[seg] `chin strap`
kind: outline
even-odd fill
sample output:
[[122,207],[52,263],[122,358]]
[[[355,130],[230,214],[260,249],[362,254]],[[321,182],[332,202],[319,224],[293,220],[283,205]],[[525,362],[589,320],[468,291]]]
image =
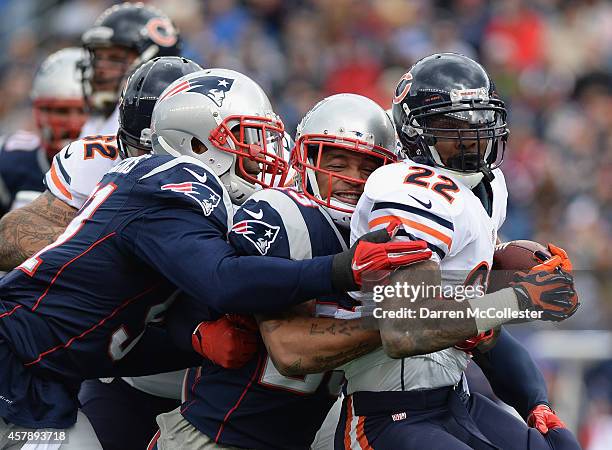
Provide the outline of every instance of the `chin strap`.
[[481,170],[481,171],[488,182],[492,182],[495,178],[495,176],[489,166],[483,166]]

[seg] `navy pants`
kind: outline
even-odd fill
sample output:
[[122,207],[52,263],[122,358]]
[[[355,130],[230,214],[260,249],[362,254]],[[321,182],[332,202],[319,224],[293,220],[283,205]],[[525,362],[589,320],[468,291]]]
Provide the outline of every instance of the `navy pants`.
[[180,401],[151,395],[134,388],[121,379],[117,378],[110,383],[103,383],[98,380],[89,380],[83,383],[79,395],[82,410],[88,417],[104,450],[145,449],[158,428],[155,420],[157,415],[174,409],[180,405]]
[[360,392],[345,398],[335,438],[335,450],[423,450],[470,450],[579,450],[580,447],[572,433],[565,429],[553,429],[545,436],[479,394],[461,396],[450,387],[425,391],[409,392]]

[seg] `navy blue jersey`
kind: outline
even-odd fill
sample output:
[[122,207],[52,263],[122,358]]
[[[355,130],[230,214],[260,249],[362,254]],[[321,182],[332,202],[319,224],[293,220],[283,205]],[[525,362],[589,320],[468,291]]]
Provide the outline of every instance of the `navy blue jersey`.
[[[332,291],[330,278],[331,258],[323,258],[308,264],[292,263],[280,258],[237,257],[226,241],[226,234],[232,218],[229,196],[217,177],[193,157],[146,156],[124,160],[103,177],[96,190],[59,238],[8,274],[0,282],[0,341],[9,346],[26,368],[39,376],[75,383],[82,379],[114,375],[115,364],[138,342],[147,324],[159,320],[179,289],[222,312],[239,311],[250,313],[276,309]],[[34,419],[12,405],[8,412],[0,401],[0,415],[18,424],[45,424],[45,418]],[[0,396],[6,395],[15,402],[18,395],[10,391],[15,387],[0,375]],[[253,273],[261,264],[262,259],[267,270],[240,283],[237,273]],[[269,294],[280,290],[286,295],[277,300]],[[277,284],[273,273],[278,273],[284,281]]]
[[[242,368],[229,370],[207,362],[199,369],[191,369],[185,387],[185,402],[182,407],[184,417],[198,429],[220,444],[257,449],[307,449],[338,394],[343,376],[341,372],[331,372],[300,377],[285,377],[277,371],[262,345],[258,355]],[[257,192],[236,212],[229,242],[242,254],[282,257],[295,260],[337,253],[346,248],[346,235],[337,229],[328,215],[315,204],[296,191],[271,189]],[[354,306],[353,301],[347,294],[333,296],[316,297],[328,312],[331,305],[347,308]],[[245,273],[247,279],[255,274]]]
[[38,136],[29,132],[21,131],[5,137],[0,144],[0,215],[4,214],[10,210],[25,205],[46,189],[43,182],[44,175],[50,166],[46,154],[40,143]]

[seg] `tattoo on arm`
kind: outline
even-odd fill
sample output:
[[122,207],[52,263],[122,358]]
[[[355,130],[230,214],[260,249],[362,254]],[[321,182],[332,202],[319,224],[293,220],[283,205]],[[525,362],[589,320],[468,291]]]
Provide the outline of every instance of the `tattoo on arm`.
[[308,307],[302,307],[301,310],[292,310],[263,317],[258,317],[261,333],[269,354],[278,370],[285,376],[298,376],[332,370],[345,363],[372,351],[380,346],[380,336],[378,330],[366,329],[361,319],[340,320],[342,319],[312,317]]
[[361,330],[362,328],[361,324],[354,320],[342,320],[341,323],[333,322],[330,324],[323,324],[315,319],[311,322],[310,335],[332,335],[341,334],[346,336],[350,336],[357,330]]
[[[467,314],[469,303],[433,298],[418,298],[412,303],[407,303],[407,298],[396,298],[392,296],[387,298],[383,302],[383,308],[387,311],[401,311],[401,307],[407,307],[416,312],[416,317],[399,319],[385,317],[379,321],[384,348],[388,355],[395,358],[405,357],[429,353],[448,348],[465,339],[478,334],[475,319]],[[399,271],[392,275],[391,282],[407,283],[426,286],[439,286],[441,282],[439,269],[435,263],[426,262]],[[420,317],[419,312],[423,309],[439,312],[435,317]]]
[[289,374],[301,374],[302,372],[302,359],[300,358],[286,368],[286,372]]
[[20,264],[26,259],[54,241],[64,230],[67,225],[76,215],[77,210],[52,195],[49,191],[45,191],[30,204],[18,209],[8,212],[0,221],[0,270],[9,270]]

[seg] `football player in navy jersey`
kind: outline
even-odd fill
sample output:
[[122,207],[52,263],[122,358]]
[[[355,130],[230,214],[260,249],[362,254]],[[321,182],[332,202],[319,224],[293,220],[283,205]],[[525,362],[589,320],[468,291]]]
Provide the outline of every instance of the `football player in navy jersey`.
[[[132,73],[124,85],[119,104],[119,123],[118,140],[113,135],[106,138],[90,138],[83,140],[84,147],[94,149],[95,157],[87,159],[88,153],[82,151],[83,145],[80,141],[73,143],[61,153],[53,163],[58,179],[49,179],[51,193],[78,207],[82,197],[79,192],[90,192],[106,171],[118,164],[125,157],[151,153],[150,130],[151,115],[156,100],[168,85],[182,76],[202,69],[199,65],[185,58],[174,56],[163,56],[147,61]],[[180,402],[180,394],[184,370],[138,377],[122,377],[87,380],[82,384],[79,396],[82,411],[90,421],[104,450],[121,450],[125,448],[144,448],[156,429],[155,417],[159,414],[175,408]],[[66,197],[58,187],[57,180],[72,176],[70,182],[66,184],[66,190],[71,192],[72,199]],[[116,159],[104,158],[105,154],[95,150],[102,150],[112,148],[116,149]],[[224,339],[225,345],[231,345],[234,341]],[[221,325],[213,322],[210,328],[215,328]],[[65,154],[72,154],[67,160]]]
[[80,71],[78,66],[85,57],[85,52],[78,48],[66,48],[49,55],[41,65],[34,78],[31,96],[34,117],[38,133],[36,134],[22,130],[0,138],[0,216],[8,211],[27,204],[44,191],[43,179],[53,157],[66,144],[77,138],[86,118],[80,82]]
[[[379,331],[363,329],[359,318],[359,304],[347,295],[326,296],[282,313],[259,316],[260,329],[266,348],[240,370],[227,370],[207,362],[199,369],[190,369],[184,388],[185,401],[181,408],[157,417],[160,430],[151,445],[166,450],[178,448],[226,448],[287,449],[308,447],[339,390],[340,372],[326,372],[373,350],[380,345]],[[328,98],[316,105],[299,124],[293,163],[299,175],[299,189],[270,189],[257,192],[236,212],[229,240],[242,254],[278,256],[290,259],[308,258],[346,248],[351,215],[364,188],[365,181],[373,170],[396,158],[394,140],[393,125],[382,109],[366,98],[351,94],[340,94]],[[478,339],[461,345],[473,353],[499,396],[526,417],[537,405],[546,406],[548,402],[544,379],[525,349],[504,330],[493,347],[477,346]],[[333,436],[339,416],[339,409],[333,408],[311,447],[315,449],[333,448]],[[199,333],[209,325],[205,322],[197,327],[191,342],[199,350],[211,343]],[[478,422],[488,418],[474,417]],[[181,346],[190,347],[186,341]]]
[[[168,155],[148,155],[127,159],[112,168],[58,239],[25,261],[0,281],[0,351],[3,363],[0,374],[0,437],[22,429],[53,428],[78,432],[76,391],[82,379],[160,371],[154,367],[126,368],[122,360],[146,336],[147,324],[158,321],[180,292],[199,300],[198,305],[220,313],[252,313],[280,310],[309,299],[357,289],[367,269],[388,270],[431,257],[423,242],[391,243],[386,230],[373,234],[340,254],[293,262],[282,258],[238,257],[225,238],[232,224],[233,202],[239,203],[260,186],[269,186],[286,175],[286,162],[281,158],[283,126],[272,111],[267,97],[258,85],[240,73],[214,68],[182,77],[167,88],[154,107],[152,123],[154,149]],[[158,362],[170,371],[174,362],[162,360]]]
[[[191,369],[185,384],[185,401],[181,408],[158,417],[160,432],[156,437],[158,449],[201,448],[211,445],[264,449],[301,449],[309,446],[340,390],[342,374],[323,371],[372,350],[381,344],[378,331],[361,329],[360,320],[346,322],[332,318],[337,311],[351,312],[357,304],[347,294],[317,295],[317,302],[300,305],[299,309],[315,312],[322,317],[313,329],[294,334],[285,333],[286,342],[276,342],[277,334],[271,332],[279,318],[275,315],[263,320],[261,328],[265,344],[272,347],[269,354],[264,347],[243,368],[228,370],[207,361],[198,369]],[[240,254],[303,260],[344,251],[347,247],[347,228],[337,227],[336,221],[348,224],[349,215],[337,210],[330,214],[313,199],[294,189],[264,189],[253,194],[236,213],[229,240]],[[307,182],[333,190],[334,206],[348,210],[355,205],[363,188],[363,180],[378,167],[396,159],[394,126],[380,107],[367,98],[352,94],[339,94],[323,101],[306,116],[314,120],[327,119],[331,142],[324,152],[320,143],[298,141],[298,145],[313,146],[310,150],[319,154],[319,162],[323,170],[318,178]],[[303,354],[303,359],[288,360],[295,355],[285,354],[277,347],[286,347]],[[194,335],[193,344],[197,347],[206,344],[206,338],[200,335],[201,325]],[[339,115],[335,122],[330,121],[329,106]],[[350,123],[354,126],[341,133],[336,129]],[[188,348],[192,343],[184,341],[183,345]],[[323,191],[324,198],[332,197]],[[210,319],[218,317],[213,313]]]

